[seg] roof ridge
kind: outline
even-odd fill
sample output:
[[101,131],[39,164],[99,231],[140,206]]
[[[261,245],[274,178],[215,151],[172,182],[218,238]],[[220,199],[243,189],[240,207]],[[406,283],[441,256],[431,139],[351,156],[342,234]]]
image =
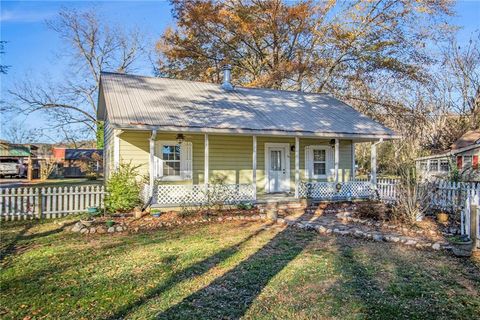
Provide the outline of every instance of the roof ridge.
[[[189,80],[167,77],[161,77],[142,75],[126,73],[107,71],[101,71],[100,74],[109,74],[123,76],[139,78],[156,79],[162,79],[178,81],[207,84],[210,85],[215,85],[219,86],[221,84],[217,83],[194,80]],[[275,89],[271,88],[259,87],[235,86],[234,88],[253,90],[277,91],[290,93],[294,93],[308,95],[318,95],[327,96],[331,97],[340,101],[339,99],[334,97],[331,93],[321,92],[320,93],[316,92],[310,92],[298,90]]]

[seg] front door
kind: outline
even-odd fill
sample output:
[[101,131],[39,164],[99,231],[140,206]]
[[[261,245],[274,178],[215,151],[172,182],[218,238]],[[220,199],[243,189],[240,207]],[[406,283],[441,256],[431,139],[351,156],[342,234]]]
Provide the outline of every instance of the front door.
[[267,175],[267,192],[273,193],[278,192],[282,192],[289,191],[289,179],[287,151],[287,147],[279,146],[271,146],[267,148],[267,166],[268,170]]

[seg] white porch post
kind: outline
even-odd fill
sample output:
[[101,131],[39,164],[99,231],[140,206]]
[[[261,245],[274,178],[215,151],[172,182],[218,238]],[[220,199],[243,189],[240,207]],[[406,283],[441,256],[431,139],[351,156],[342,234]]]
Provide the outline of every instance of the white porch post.
[[370,181],[372,185],[373,185],[375,189],[377,185],[377,145],[384,141],[381,139],[377,142],[372,143],[371,150],[371,177]]
[[299,167],[300,161],[299,155],[300,151],[300,145],[299,141],[300,139],[299,137],[295,137],[295,198],[299,198],[299,191],[300,175],[300,171]]
[[352,140],[351,148],[351,152],[352,160],[351,167],[350,180],[355,180],[356,169],[355,164],[356,160],[355,153],[355,144]]
[[155,141],[157,132],[156,130],[152,130],[151,136],[149,139],[149,178],[150,196],[154,195],[153,194],[154,188],[155,175],[156,176],[155,160],[154,155],[155,157]]
[[335,140],[335,144],[334,153],[335,151],[334,158],[334,170],[335,182],[338,182],[339,180],[339,140],[337,137]]
[[253,197],[255,201],[257,198],[257,180],[256,176],[257,164],[257,137],[255,136],[253,136],[253,145],[252,164],[252,181],[254,193],[254,195]]
[[114,170],[118,170],[120,162],[120,140],[119,135],[123,132],[120,130],[114,130],[114,137],[113,154]]
[[209,139],[208,134],[205,134],[205,140],[204,159],[204,183],[206,188],[208,187],[209,181]]

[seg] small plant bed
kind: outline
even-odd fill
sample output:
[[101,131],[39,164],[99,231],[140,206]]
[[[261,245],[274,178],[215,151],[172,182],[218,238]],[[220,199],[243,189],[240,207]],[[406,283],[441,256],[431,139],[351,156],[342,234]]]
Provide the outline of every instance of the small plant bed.
[[188,213],[171,211],[163,213],[154,209],[149,213],[145,212],[141,218],[135,218],[133,213],[115,214],[107,216],[97,217],[92,221],[85,222],[83,219],[79,221],[69,230],[72,232],[78,232],[84,234],[100,234],[120,232],[138,232],[142,230],[154,230],[158,228],[209,222],[215,221],[219,222],[233,220],[257,220],[265,217],[265,215],[260,215],[258,209],[250,209],[211,210],[203,210],[191,211]]

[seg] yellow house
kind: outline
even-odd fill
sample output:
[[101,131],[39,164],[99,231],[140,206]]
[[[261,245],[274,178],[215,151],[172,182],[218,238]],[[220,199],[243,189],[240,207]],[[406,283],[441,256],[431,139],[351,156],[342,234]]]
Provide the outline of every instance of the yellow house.
[[[375,147],[378,142],[395,137],[395,133],[344,103],[328,95],[289,91],[235,87],[230,82],[230,67],[224,68],[224,80],[222,85],[173,79],[148,77],[113,73],[102,73],[99,96],[98,119],[105,122],[104,166],[106,178],[124,161],[140,166],[140,173],[148,181],[146,189],[155,205],[164,206],[201,203],[208,197],[215,197],[227,203],[247,201],[255,202],[273,195],[295,198],[369,197],[375,182]],[[372,182],[355,181],[355,144],[359,142],[372,142]]]

